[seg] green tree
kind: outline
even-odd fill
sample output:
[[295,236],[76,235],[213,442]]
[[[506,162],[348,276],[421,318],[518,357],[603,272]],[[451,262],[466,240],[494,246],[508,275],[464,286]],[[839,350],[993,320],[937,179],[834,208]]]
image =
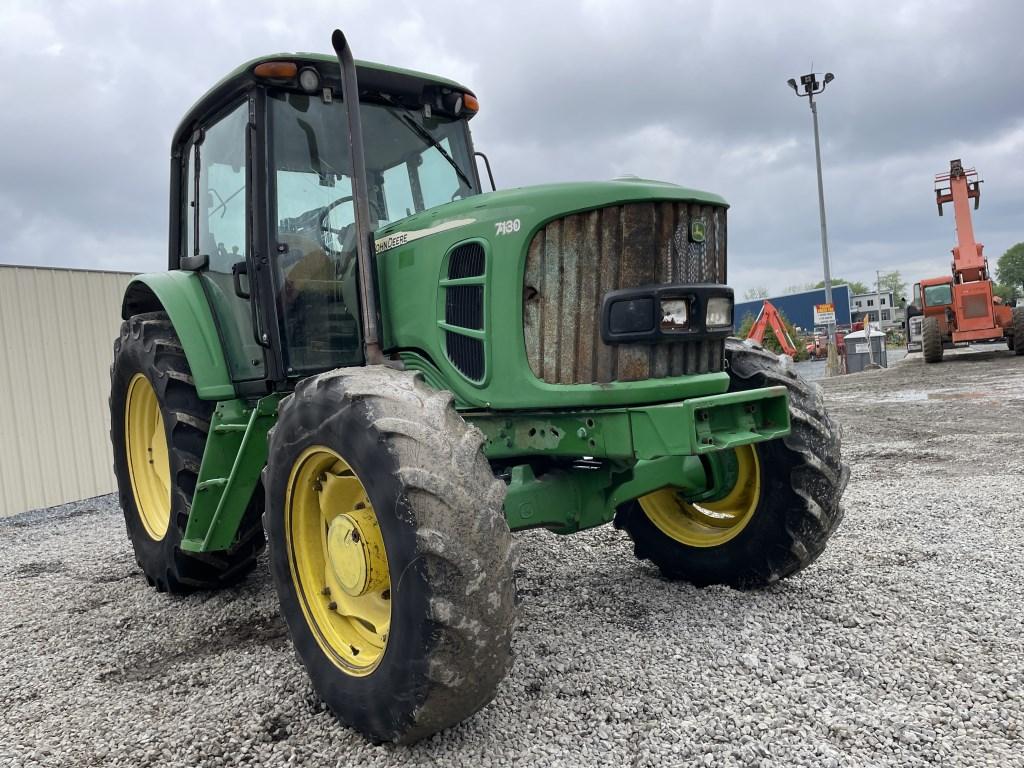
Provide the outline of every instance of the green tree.
[[822,286],[816,286],[812,283],[806,283],[804,284],[793,284],[785,287],[782,292],[782,295],[787,295],[804,292],[815,289],[817,287],[824,287]]
[[1024,242],[1012,246],[999,258],[996,269],[999,282],[1017,289],[1024,289]]
[[901,299],[906,299],[907,283],[903,282],[899,270],[880,273],[877,280],[880,290],[885,291],[892,291],[894,301],[898,304]]
[[1017,297],[1018,288],[1012,285],[1008,285],[1001,283],[995,283],[993,286],[993,294],[1002,298],[1005,302],[1009,302]]
[[[795,362],[810,358],[805,347],[810,340],[798,333],[795,327],[780,309],[779,314],[784,326],[796,348]],[[761,345],[776,354],[782,354],[782,348],[770,328],[766,331]],[[740,338],[746,339],[757,317],[747,315],[736,334]]]
[[766,286],[754,286],[746,290],[743,295],[744,300],[751,300],[767,298],[769,294]]
[[[858,281],[851,281],[841,278],[832,278],[831,282],[833,286],[848,285],[852,294],[861,294],[870,292],[870,289],[864,284]],[[819,289],[825,286],[824,280],[822,280],[812,286]]]

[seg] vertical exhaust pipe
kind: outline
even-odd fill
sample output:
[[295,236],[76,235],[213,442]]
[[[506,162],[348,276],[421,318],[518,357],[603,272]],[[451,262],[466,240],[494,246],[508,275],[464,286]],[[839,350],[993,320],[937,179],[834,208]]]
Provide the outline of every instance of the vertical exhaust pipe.
[[332,44],[340,66],[343,96],[348,126],[348,138],[357,241],[357,255],[364,354],[367,365],[384,364],[379,335],[379,316],[373,264],[372,233],[370,223],[365,156],[360,117],[359,92],[356,70],[351,50],[344,35],[339,28],[332,33]]

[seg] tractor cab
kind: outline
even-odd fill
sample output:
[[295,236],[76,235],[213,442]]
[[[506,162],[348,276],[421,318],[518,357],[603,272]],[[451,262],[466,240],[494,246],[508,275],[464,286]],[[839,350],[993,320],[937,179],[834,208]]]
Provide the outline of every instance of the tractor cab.
[[[168,267],[198,273],[212,307],[235,387],[265,393],[267,380],[285,380],[364,361],[353,157],[343,93],[336,58],[306,54],[269,56],[244,64],[213,88],[189,111],[175,134],[172,152],[171,238]],[[468,124],[478,105],[469,89],[450,81],[378,65],[357,64],[369,231],[445,203],[468,198],[480,192]]]
[[925,279],[913,285],[913,298],[912,303],[907,309],[907,316],[912,317],[918,315],[945,315],[946,309],[951,307],[953,302],[952,279],[947,276]]

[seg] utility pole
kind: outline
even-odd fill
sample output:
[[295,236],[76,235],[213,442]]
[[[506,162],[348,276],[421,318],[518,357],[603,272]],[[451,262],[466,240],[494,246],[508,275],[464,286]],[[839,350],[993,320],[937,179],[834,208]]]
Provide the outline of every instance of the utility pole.
[[[871,334],[871,311],[866,314],[867,319],[865,322],[865,334],[867,338],[869,353],[869,359],[872,364],[876,363],[880,364],[880,360],[876,361],[873,346],[873,342]],[[879,314],[879,328],[881,328],[881,302],[880,279],[880,273],[876,269],[876,296],[877,310]]]
[[[788,79],[788,84],[799,97],[807,97],[812,115],[816,165],[823,266],[826,302],[834,307],[832,295],[831,275],[823,186],[819,131],[815,95],[822,93],[827,85],[835,78],[832,72],[824,73],[823,81],[819,81],[815,73],[811,73],[801,76],[799,87],[795,79]],[[826,372],[828,376],[839,375],[839,362],[836,348],[835,325],[834,321],[828,324],[828,354]]]

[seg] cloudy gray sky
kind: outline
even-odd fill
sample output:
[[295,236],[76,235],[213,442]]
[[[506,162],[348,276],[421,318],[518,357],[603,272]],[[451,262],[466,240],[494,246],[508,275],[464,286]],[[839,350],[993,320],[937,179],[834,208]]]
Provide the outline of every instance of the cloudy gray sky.
[[907,279],[946,272],[953,235],[952,217],[937,218],[931,178],[957,156],[986,178],[975,229],[992,261],[1024,236],[1024,4],[1017,2],[609,2],[399,2],[364,0],[325,2],[76,2],[0,0],[0,262],[146,271],[164,269],[169,138],[181,115],[208,86],[242,61],[273,51],[329,51],[332,28],[344,27],[358,57],[446,75],[471,86],[481,99],[481,113],[471,122],[477,147],[490,155],[499,187],[563,180],[607,179],[627,172],[718,192],[730,201],[730,281],[739,292],[760,284],[772,290],[821,279],[821,268],[810,112],[784,82],[812,69],[837,75],[819,103],[833,274],[869,282],[877,269],[900,269]]

